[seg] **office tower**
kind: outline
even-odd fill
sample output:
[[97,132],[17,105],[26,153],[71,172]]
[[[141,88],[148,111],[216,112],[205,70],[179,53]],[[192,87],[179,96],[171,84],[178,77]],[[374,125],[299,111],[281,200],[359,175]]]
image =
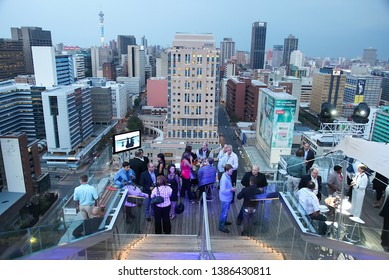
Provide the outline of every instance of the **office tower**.
[[74,72],[73,59],[71,55],[55,55],[54,47],[32,47],[33,56],[34,60],[34,68],[36,83],[37,86],[49,87],[53,87],[59,85],[69,85],[74,83]]
[[21,41],[6,39],[0,39],[0,80],[13,79],[17,76],[20,75],[26,74],[24,58],[23,53],[23,46]]
[[210,143],[218,143],[217,132],[216,91],[218,84],[219,53],[216,47],[214,38],[212,34],[196,34],[176,33],[172,46],[169,52],[168,118],[167,139],[175,139],[189,143],[201,143],[206,140]]
[[92,114],[92,120],[93,124],[97,124],[101,125],[102,124],[106,125],[110,123],[112,119],[112,95],[110,87],[92,87],[90,90]]
[[156,60],[156,77],[167,77],[168,75],[168,55],[166,52],[162,52],[158,55],[161,57],[157,57]]
[[74,55],[73,56],[74,74],[74,76],[75,80],[79,80],[85,78],[86,75],[85,74],[86,69],[85,68],[85,58],[83,54],[76,54]]
[[0,119],[2,120],[0,123],[0,134],[19,132],[25,132],[29,142],[32,142],[38,139],[45,139],[45,130],[36,124],[42,125],[43,122],[42,115],[43,110],[40,95],[44,88],[36,87],[32,87],[27,84],[15,84],[13,81],[9,80],[8,81],[0,82]]
[[11,30],[12,39],[15,40],[21,41],[23,45],[23,49],[25,62],[26,72],[28,74],[34,74],[33,62],[32,51],[31,46],[52,46],[51,32],[49,31],[43,30],[39,27],[25,27],[17,28],[13,27]]
[[44,120],[47,137],[48,153],[43,158],[52,164],[56,162],[55,155],[62,154],[68,155],[69,162],[78,160],[73,156],[69,156],[69,153],[74,152],[78,145],[82,143],[86,139],[91,136],[93,131],[92,116],[90,88],[87,86],[64,86],[42,92],[42,97]]
[[366,75],[348,75],[346,78],[346,82],[344,92],[342,116],[347,117],[351,117],[353,113],[354,109],[359,103],[364,102],[370,107],[375,107],[379,106],[381,94],[382,77],[378,76]]
[[272,63],[272,67],[280,67],[282,63],[283,49],[283,45],[275,45],[273,46]]
[[372,137],[372,141],[380,142],[389,143],[388,122],[389,124],[389,106],[383,106],[377,110],[374,124],[373,129]]
[[304,55],[301,51],[297,50],[293,50],[290,55],[290,59],[289,63],[292,65],[299,67],[305,66],[304,65]]
[[235,54],[235,42],[231,40],[233,39],[231,38],[224,38],[222,42],[220,42],[220,65],[227,63],[227,60],[232,58]]
[[375,66],[377,63],[377,49],[371,48],[367,48],[369,49],[364,49],[363,53],[362,62],[370,65],[371,66]]
[[282,65],[287,66],[290,64],[290,56],[291,52],[298,49],[298,39],[292,35],[291,34],[286,38],[284,40],[283,59]]
[[118,47],[118,53],[120,61],[121,62],[122,62],[121,59],[122,55],[124,55],[128,54],[128,46],[131,45],[136,45],[136,40],[135,36],[131,35],[118,35],[117,41]]
[[231,116],[232,114],[236,115],[239,119],[239,121],[249,122],[253,122],[257,119],[258,100],[261,87],[266,89],[267,85],[257,80],[251,80],[250,78],[236,77],[231,77],[227,82],[226,107],[227,113]]
[[320,72],[313,74],[312,89],[309,108],[313,111],[317,113],[321,113],[321,106],[324,102],[328,102],[332,104],[336,109],[338,117],[340,115],[342,108],[343,99],[346,80],[346,76],[341,70],[335,69],[328,67],[320,68]]
[[95,77],[102,77],[102,67],[105,62],[112,62],[113,60],[113,51],[107,48],[104,48],[94,47],[92,48],[91,49],[91,58],[92,76]]
[[[147,40],[144,35],[143,37],[142,35],[141,40],[141,44],[144,48],[146,51],[148,47]],[[135,45],[136,43],[135,42],[131,45]]]
[[263,69],[264,67],[265,49],[266,39],[266,35],[267,23],[265,22],[254,22],[252,25],[251,46],[250,55],[250,65],[251,69]]
[[103,71],[103,77],[107,78],[107,80],[112,81],[116,81],[116,67],[113,62],[105,62],[102,67]]
[[143,46],[134,45],[130,45],[129,47],[128,45],[128,77],[139,77],[140,81],[140,85],[141,87],[145,86],[145,55]]
[[382,82],[382,91],[380,103],[383,104],[389,105],[389,77],[383,77]]
[[247,65],[248,64],[249,56],[247,52],[243,51],[236,51],[236,60],[237,64]]
[[309,105],[310,101],[311,94],[312,90],[312,78],[310,77],[302,77],[301,80],[301,91],[300,100],[300,104]]
[[126,85],[114,82],[108,81],[105,86],[109,88],[110,88],[111,92],[112,106],[112,118],[115,119],[119,119],[124,118],[128,111],[128,98],[127,94]]

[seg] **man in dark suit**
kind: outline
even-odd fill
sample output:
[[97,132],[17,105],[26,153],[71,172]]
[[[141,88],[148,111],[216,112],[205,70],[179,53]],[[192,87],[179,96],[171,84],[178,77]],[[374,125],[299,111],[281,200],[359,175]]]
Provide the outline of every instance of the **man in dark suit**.
[[314,162],[315,156],[314,152],[310,149],[310,145],[308,143],[304,143],[303,147],[304,149],[304,158],[306,165],[306,170],[307,174],[308,172],[311,168]]
[[140,180],[139,183],[143,188],[143,192],[148,194],[148,198],[145,199],[145,216],[147,221],[150,222],[151,220],[150,215],[150,203],[151,201],[150,196],[153,189],[156,185],[157,181],[156,181],[158,174],[157,170],[155,168],[154,164],[150,161],[147,166],[147,170],[142,172],[140,176]]
[[141,157],[140,155],[141,160],[142,160],[144,161],[146,165],[150,162],[148,157],[144,155],[144,153],[143,149],[142,149],[137,150],[141,153]]
[[135,158],[130,159],[129,162],[132,170],[135,172],[136,178],[133,180],[136,185],[140,185],[140,181],[141,173],[147,170],[147,163],[143,160],[141,158],[142,152],[138,150],[138,151],[135,152],[134,157]]
[[320,175],[318,175],[319,171],[317,168],[312,168],[311,172],[309,174],[302,176],[301,180],[299,184],[298,189],[300,189],[306,187],[307,187],[308,182],[313,181],[315,184],[315,189],[312,191],[315,193],[318,198],[320,202],[321,198],[322,180],[322,179]]

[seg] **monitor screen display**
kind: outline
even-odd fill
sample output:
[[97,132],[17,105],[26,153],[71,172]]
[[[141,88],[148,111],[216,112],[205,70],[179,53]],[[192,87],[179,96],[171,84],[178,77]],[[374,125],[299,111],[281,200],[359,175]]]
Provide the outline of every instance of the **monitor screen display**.
[[142,147],[141,146],[141,131],[139,130],[135,130],[133,131],[117,134],[116,133],[113,137],[113,154],[119,153]]

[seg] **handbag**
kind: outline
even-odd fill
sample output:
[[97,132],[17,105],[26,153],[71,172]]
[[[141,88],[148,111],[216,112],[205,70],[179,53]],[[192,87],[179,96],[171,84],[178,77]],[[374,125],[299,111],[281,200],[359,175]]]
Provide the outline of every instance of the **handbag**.
[[176,214],[180,214],[184,212],[185,208],[184,204],[180,201],[175,207],[175,212]]
[[164,199],[161,195],[160,197],[159,187],[157,187],[157,196],[151,199],[151,204],[155,205],[153,204],[159,204],[164,202]]

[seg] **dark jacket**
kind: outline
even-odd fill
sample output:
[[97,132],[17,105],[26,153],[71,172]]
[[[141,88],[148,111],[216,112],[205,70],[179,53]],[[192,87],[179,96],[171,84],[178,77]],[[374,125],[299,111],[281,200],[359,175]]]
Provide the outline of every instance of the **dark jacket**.
[[[140,180],[139,185],[143,187],[142,191],[150,195],[151,193],[150,187],[154,186],[153,185],[153,181],[150,175],[148,170],[141,172]],[[155,168],[154,171],[154,173],[157,179],[158,175],[158,172]]]
[[[250,183],[250,179],[253,175],[251,171],[249,171],[245,173],[241,180],[241,184],[246,187],[248,187]],[[256,187],[265,187],[268,185],[266,177],[263,173],[259,173],[258,176],[258,186]]]
[[[301,179],[300,184],[299,182],[298,188],[300,189],[304,187],[307,187],[307,184],[310,180],[311,182],[311,174],[307,174],[309,175],[304,175]],[[320,175],[317,176],[318,188],[318,192],[317,196],[320,201],[321,199],[322,181],[322,179]]]
[[309,150],[306,158],[304,159],[309,162],[306,163],[306,171],[308,172],[309,170],[312,166],[314,162],[315,155],[313,151],[311,150]]
[[135,172],[136,178],[133,180],[135,184],[139,185],[140,183],[140,181],[141,173],[147,170],[147,163],[138,158],[133,158],[129,161],[131,169]]
[[244,188],[238,193],[237,198],[239,200],[243,198],[244,199],[243,203],[243,207],[255,207],[258,205],[258,201],[251,201],[252,198],[253,200],[256,196],[257,195],[261,194],[263,192],[256,186],[249,186]]

